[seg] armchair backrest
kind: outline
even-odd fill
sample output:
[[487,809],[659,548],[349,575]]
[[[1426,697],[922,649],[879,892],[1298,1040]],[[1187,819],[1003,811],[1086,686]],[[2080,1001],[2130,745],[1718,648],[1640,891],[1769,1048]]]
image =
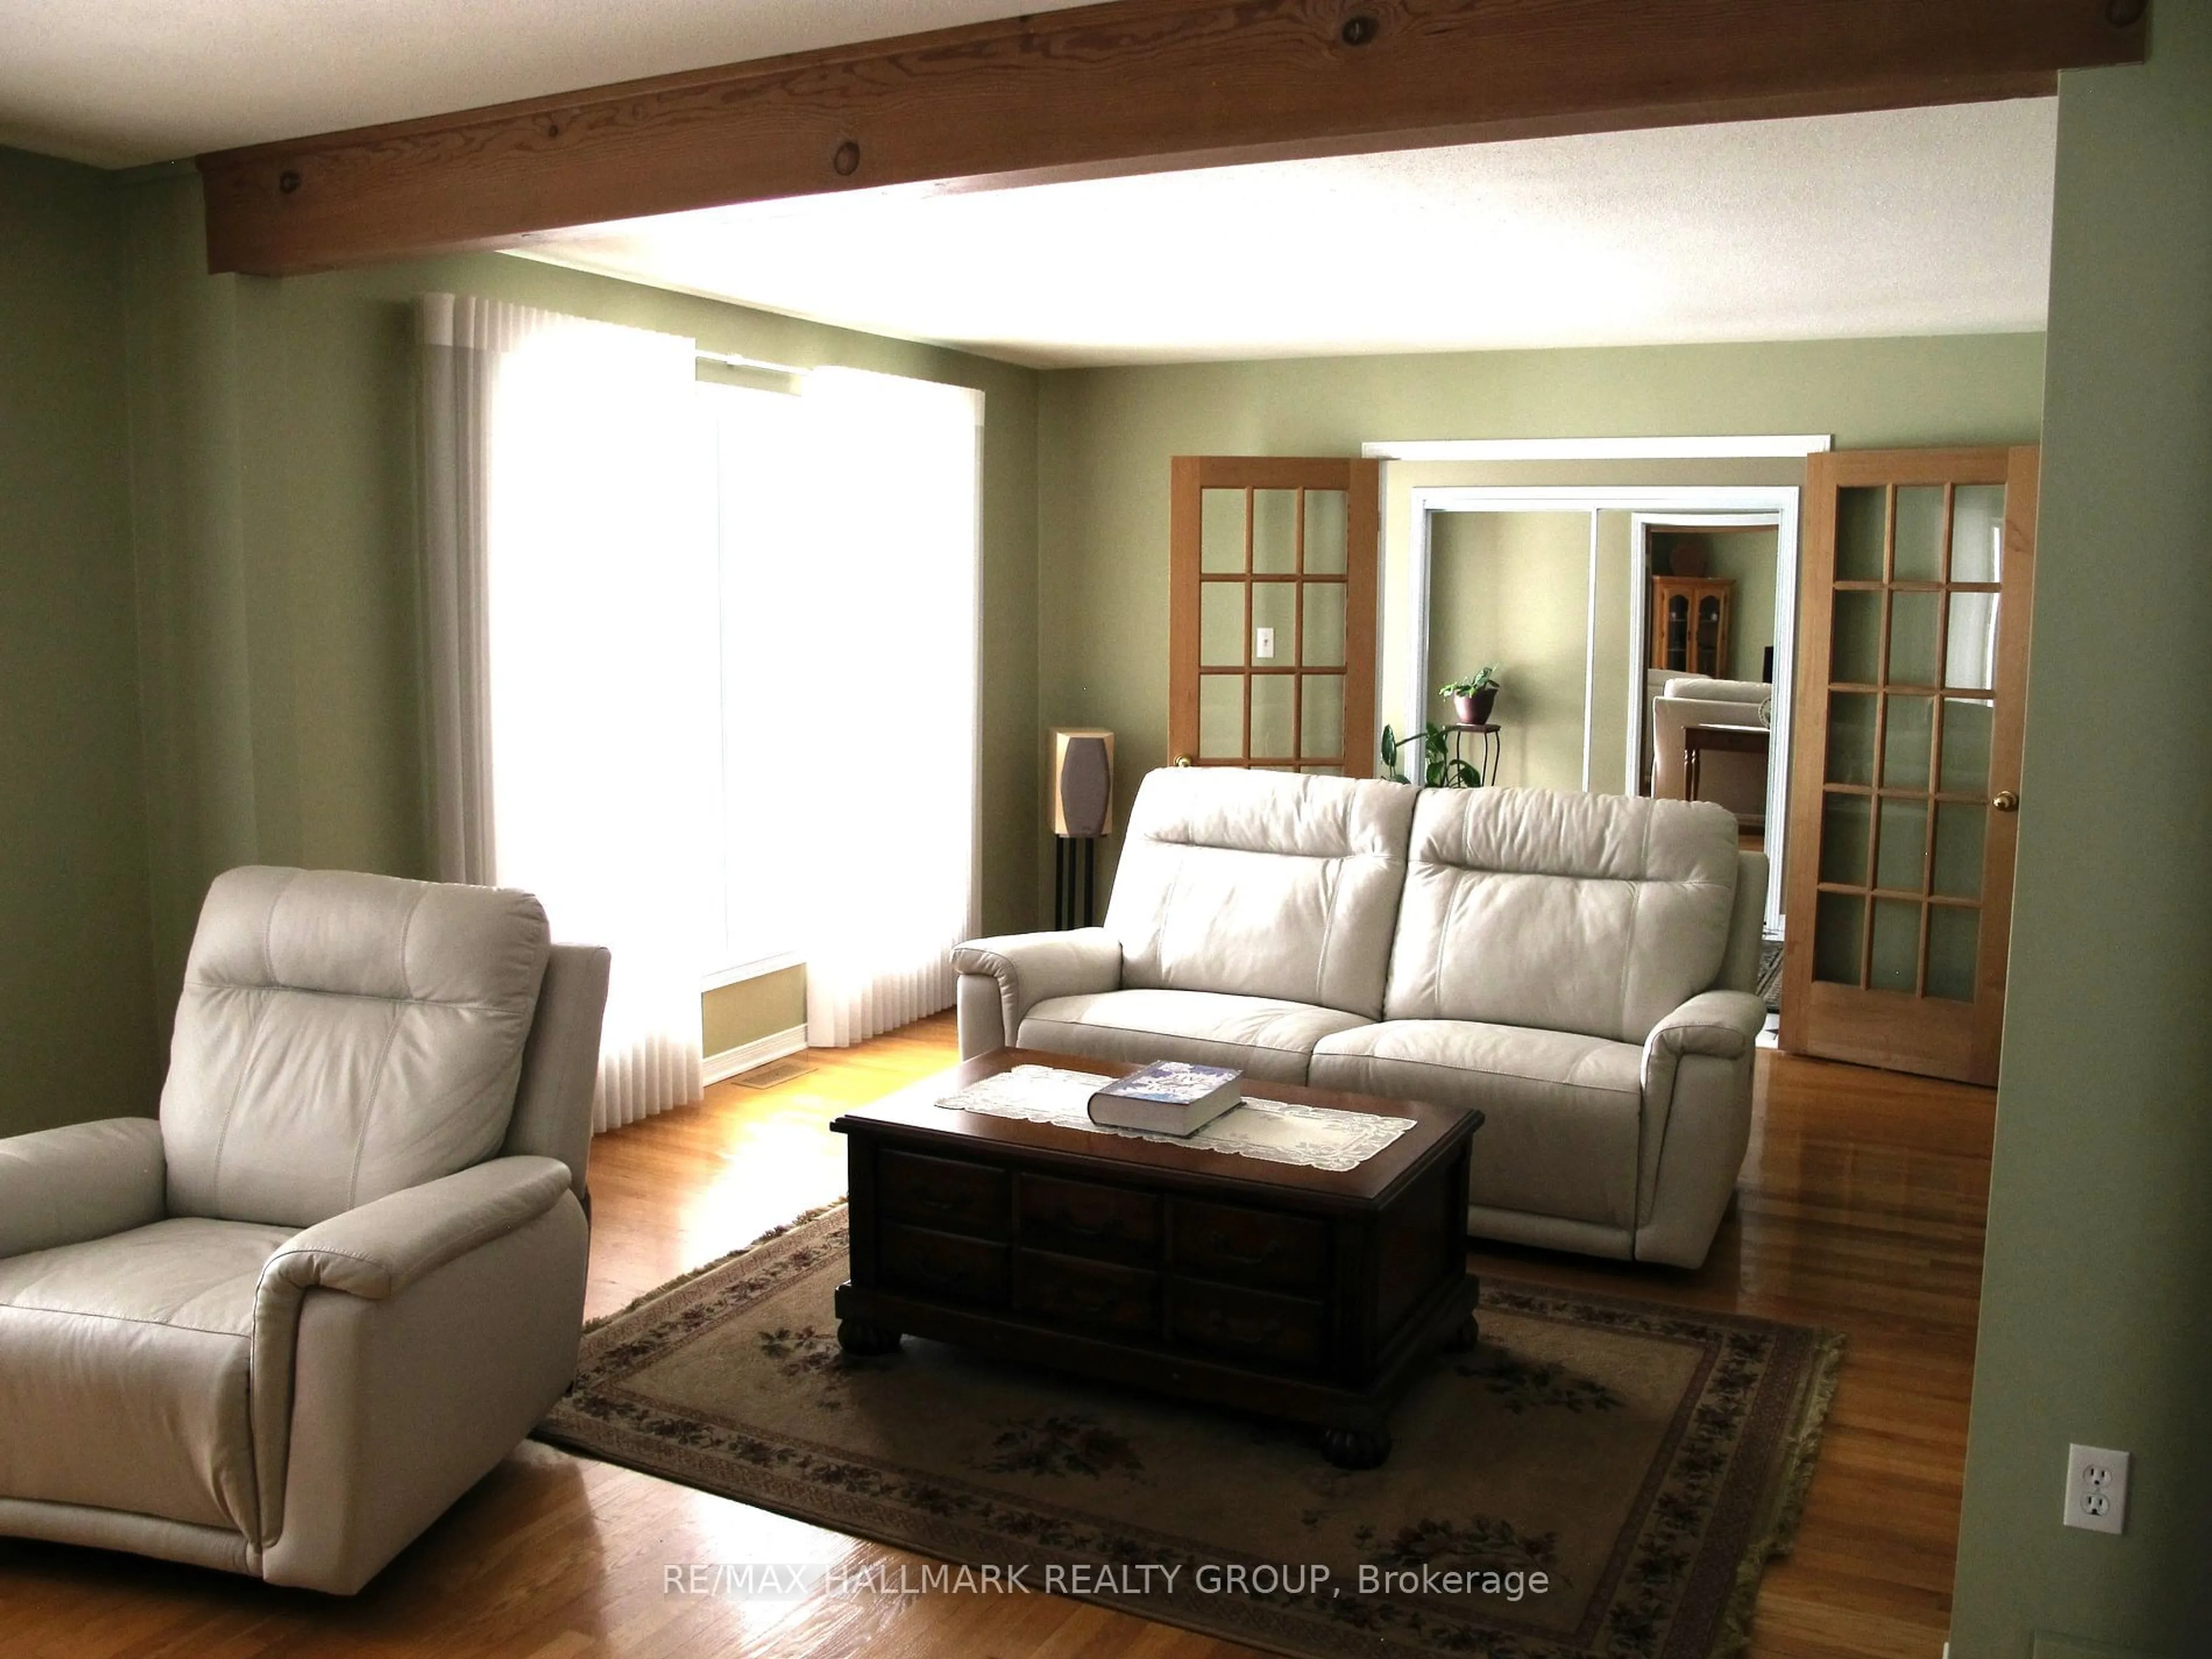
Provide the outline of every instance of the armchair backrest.
[[306,1226],[396,1191],[456,1172],[498,1152],[510,1133],[520,1076],[550,945],[540,905],[528,894],[354,873],[249,866],[224,873],[210,886],[188,961],[161,1111],[170,1214]]
[[1664,1015],[1716,983],[1729,953],[1740,866],[1735,818],[1718,805],[1550,790],[1491,788],[1423,791],[1414,813],[1410,856],[1391,960],[1385,1018],[1454,1019],[1570,1031],[1640,1043]]
[[1218,992],[1309,1003],[1375,1018],[1380,1012],[1415,796],[1413,787],[1384,782],[1221,768],[1156,769],[1145,779],[1131,813],[1104,926],[1123,947],[1123,987]]
[[586,1171],[603,1019],[612,961],[605,947],[556,944],[550,948],[530,1035],[525,1048],[513,1115],[501,1151],[503,1155],[536,1155],[558,1158],[569,1167],[573,1191],[589,1212]]

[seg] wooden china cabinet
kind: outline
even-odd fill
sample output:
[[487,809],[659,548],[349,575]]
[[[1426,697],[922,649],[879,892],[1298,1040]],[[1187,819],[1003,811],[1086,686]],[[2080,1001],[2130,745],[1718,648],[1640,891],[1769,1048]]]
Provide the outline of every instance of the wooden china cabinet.
[[1653,575],[1651,580],[1650,667],[1676,673],[1720,678],[1729,678],[1733,579]]

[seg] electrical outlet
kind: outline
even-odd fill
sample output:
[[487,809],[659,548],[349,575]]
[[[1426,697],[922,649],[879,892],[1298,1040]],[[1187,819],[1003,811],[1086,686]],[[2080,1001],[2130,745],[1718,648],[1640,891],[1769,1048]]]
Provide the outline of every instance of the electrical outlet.
[[1272,660],[1275,653],[1275,629],[1272,626],[1260,626],[1255,629],[1255,659],[1260,661]]
[[2124,1530],[2130,1454],[2123,1450],[2075,1445],[2069,1446],[2064,1523],[2068,1527],[2117,1534]]

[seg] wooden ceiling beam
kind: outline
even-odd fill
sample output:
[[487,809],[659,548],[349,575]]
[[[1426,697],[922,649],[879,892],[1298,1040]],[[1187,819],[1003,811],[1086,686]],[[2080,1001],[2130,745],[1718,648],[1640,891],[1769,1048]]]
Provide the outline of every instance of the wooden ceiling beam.
[[1114,0],[1109,3],[765,60],[203,156],[210,269],[283,275],[442,251],[506,245],[580,225],[743,202],[929,181],[1019,182],[1255,160],[2049,94],[2059,70],[2142,60],[2144,0]]

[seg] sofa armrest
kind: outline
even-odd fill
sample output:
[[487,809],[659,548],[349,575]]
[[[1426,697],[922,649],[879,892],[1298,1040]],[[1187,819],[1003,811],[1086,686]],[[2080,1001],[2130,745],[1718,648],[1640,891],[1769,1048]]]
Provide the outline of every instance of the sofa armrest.
[[1642,1066],[1642,1084],[1647,1103],[1671,1099],[1675,1073],[1684,1054],[1699,1054],[1732,1061],[1749,1054],[1765,1025],[1767,1012],[1765,1002],[1753,994],[1728,990],[1709,990],[1691,999],[1662,1019],[1645,1040]]
[[166,1215],[164,1150],[158,1120],[133,1117],[72,1124],[0,1139],[0,1259],[80,1243],[153,1224]]
[[1712,989],[1691,999],[1654,1027],[1644,1045],[1642,1070],[1643,1101],[1637,1227],[1632,1251],[1637,1259],[1692,1268],[1701,1265],[1728,1206],[1749,1139],[1756,1042],[1767,1015],[1763,1001],[1753,994]]
[[[1119,988],[1122,956],[1120,942],[1102,927],[1002,936],[970,941],[954,948],[952,961],[959,975],[983,976],[996,981],[1000,1024],[998,1042],[984,1041],[988,1033],[972,1034],[979,1046],[971,1048],[971,1034],[963,1029],[961,1046],[964,1056],[1016,1042],[1023,1018],[1036,1004],[1055,997],[1108,992]],[[963,1013],[971,1012],[971,999],[962,999]]]
[[282,1529],[298,1323],[307,1291],[319,1288],[371,1301],[385,1301],[449,1262],[527,1225],[565,1200],[573,1204],[570,1170],[556,1158],[520,1156],[496,1158],[453,1175],[386,1196],[308,1227],[283,1243],[264,1264],[256,1291],[250,1355],[251,1412],[263,1539],[273,1539]]

